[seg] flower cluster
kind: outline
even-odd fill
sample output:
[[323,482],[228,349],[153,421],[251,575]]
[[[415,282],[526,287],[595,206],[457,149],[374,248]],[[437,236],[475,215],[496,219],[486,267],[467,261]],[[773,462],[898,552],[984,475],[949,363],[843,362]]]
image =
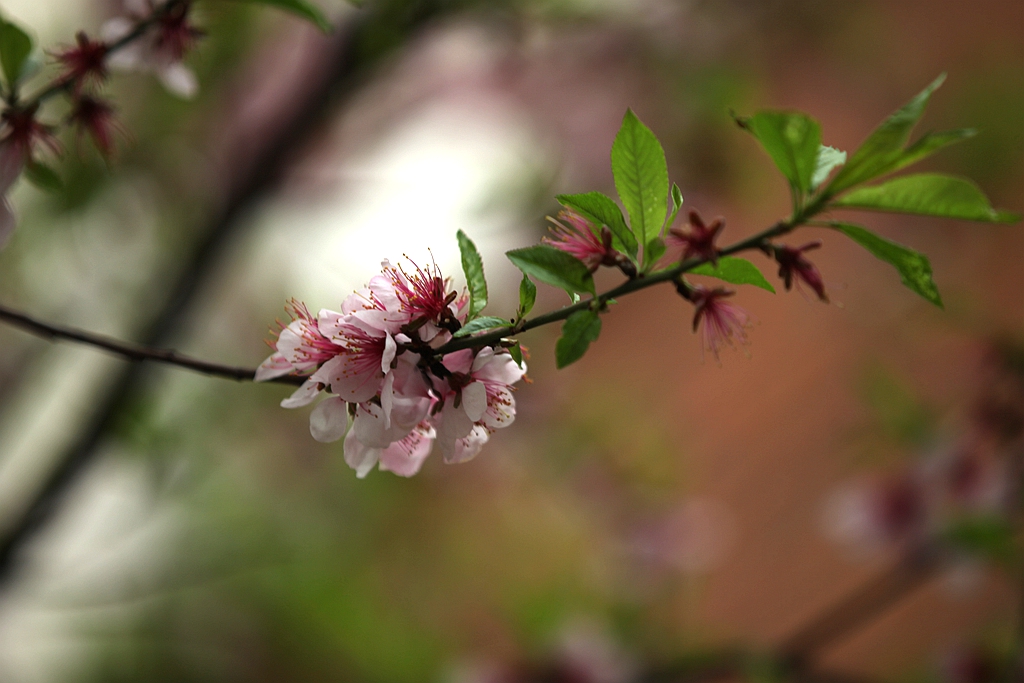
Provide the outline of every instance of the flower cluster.
[[526,373],[504,348],[463,349],[439,356],[435,353],[466,322],[468,299],[456,293],[436,265],[423,268],[411,262],[409,270],[384,261],[381,274],[371,279],[366,288],[347,297],[339,312],[323,309],[314,317],[305,306],[294,301],[290,307],[292,322],[281,326],[273,354],[257,369],[257,382],[292,373],[309,374],[307,381],[281,405],[289,409],[310,404],[324,391],[329,395],[311,412],[310,431],[314,438],[327,443],[344,437],[345,460],[362,478],[379,463],[380,469],[404,476],[416,474],[435,444],[447,463],[463,462],[475,457],[494,430],[508,426],[515,418],[515,403],[511,387]]

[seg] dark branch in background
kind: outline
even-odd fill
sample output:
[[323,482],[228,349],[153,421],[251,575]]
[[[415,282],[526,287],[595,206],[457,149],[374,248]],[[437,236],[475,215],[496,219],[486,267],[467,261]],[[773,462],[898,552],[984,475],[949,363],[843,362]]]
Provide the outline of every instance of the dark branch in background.
[[[337,31],[330,44],[326,71],[316,76],[314,85],[294,100],[283,104],[291,114],[254,156],[253,162],[244,169],[242,176],[225,185],[233,189],[218,212],[209,218],[186,266],[168,286],[170,294],[141,338],[141,347],[160,347],[166,345],[183,323],[208,278],[214,270],[247,211],[276,186],[292,152],[314,136],[328,115],[356,93],[370,71],[402,46],[409,37],[453,7],[453,3],[399,0],[360,10],[348,24]],[[123,413],[130,409],[144,389],[147,377],[143,364],[131,364],[120,373],[104,396],[98,398],[90,421],[70,448],[62,455],[27,507],[0,530],[0,582],[9,581],[15,572],[18,552],[45,523],[53,517],[69,488],[93,458],[104,438],[116,428]]]
[[767,668],[786,679],[805,683],[871,683],[869,679],[860,676],[816,669],[814,660],[826,650],[882,614],[932,578],[940,567],[943,557],[940,549],[934,546],[921,546],[908,551],[897,564],[827,607],[809,620],[770,654],[755,655],[742,648],[725,650],[702,657],[698,660],[683,660],[647,670],[637,679],[638,683],[708,683],[720,681],[731,681],[756,669]]
[[[171,350],[155,349],[128,343],[107,337],[64,326],[44,323],[25,314],[0,305],[0,320],[37,336],[53,341],[60,340],[74,342],[105,350],[131,361],[151,361],[180,367],[211,376],[242,381],[250,381],[254,379],[255,369],[249,368],[228,366],[189,357]],[[295,385],[301,384],[305,378],[297,376],[284,376],[267,381]]]
[[778,648],[786,668],[797,671],[805,669],[812,659],[853,631],[879,615],[932,578],[941,564],[941,554],[937,548],[929,545],[909,550],[895,566],[865,584],[821,613],[784,641]]

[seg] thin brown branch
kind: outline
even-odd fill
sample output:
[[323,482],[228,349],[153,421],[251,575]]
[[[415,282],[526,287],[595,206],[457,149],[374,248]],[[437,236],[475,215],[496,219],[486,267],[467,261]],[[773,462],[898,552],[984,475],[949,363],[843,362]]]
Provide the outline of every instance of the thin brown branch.
[[[131,361],[149,361],[167,364],[187,369],[210,376],[242,381],[254,381],[255,369],[218,364],[190,357],[172,350],[151,348],[122,341],[70,327],[46,323],[19,311],[0,305],[0,321],[50,341],[67,341],[86,345],[106,351]],[[305,381],[303,377],[290,375],[267,381],[285,384],[298,385]]]

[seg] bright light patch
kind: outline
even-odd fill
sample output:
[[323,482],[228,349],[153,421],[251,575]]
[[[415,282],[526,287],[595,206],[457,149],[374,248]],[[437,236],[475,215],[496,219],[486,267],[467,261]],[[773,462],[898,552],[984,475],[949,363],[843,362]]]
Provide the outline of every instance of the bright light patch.
[[[488,200],[515,175],[533,172],[537,165],[526,161],[541,156],[525,128],[484,103],[472,110],[447,104],[432,106],[412,118],[365,157],[348,162],[341,168],[337,200],[308,205],[285,200],[265,214],[269,259],[289,263],[286,285],[314,305],[337,306],[343,297],[379,272],[381,259],[400,260],[405,254],[423,265],[433,257],[445,273],[461,282],[461,267],[455,233],[461,228],[474,240],[488,262],[519,243],[523,235],[515,225],[522,220],[509,208],[513,202],[487,207]],[[495,277],[495,288],[503,271],[492,267],[487,274]]]

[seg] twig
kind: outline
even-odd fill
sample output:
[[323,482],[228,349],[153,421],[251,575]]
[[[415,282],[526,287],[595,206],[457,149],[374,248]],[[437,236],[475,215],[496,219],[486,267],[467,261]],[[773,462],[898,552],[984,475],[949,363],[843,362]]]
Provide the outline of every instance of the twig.
[[778,649],[787,668],[792,671],[804,671],[812,659],[828,647],[885,610],[932,578],[940,565],[941,556],[939,550],[931,546],[923,546],[911,550],[895,565],[883,574],[872,579],[812,619],[783,642]]
[[[211,376],[243,381],[250,381],[254,379],[255,369],[251,368],[229,366],[196,359],[171,350],[155,349],[120,341],[115,339],[64,326],[45,323],[18,311],[0,305],[0,320],[35,335],[52,341],[59,340],[74,342],[102,349],[131,361],[151,361],[180,367]],[[267,380],[278,383],[296,385],[301,384],[305,378],[298,376],[291,375]]]
[[[47,339],[58,339],[87,345],[102,349],[132,361],[152,361],[179,367],[208,375],[243,381],[254,380],[255,369],[228,366],[189,357],[173,351],[134,344],[73,328],[42,322],[22,312],[0,305],[0,320]],[[541,315],[523,322],[515,328],[505,328],[483,335],[454,340],[434,351],[437,356],[464,348],[479,348],[496,343],[508,334],[532,329],[566,319],[576,311],[604,304],[611,300],[642,289],[673,280],[703,263],[707,259],[690,259],[675,267],[658,272],[650,276],[631,280],[594,298]],[[756,235],[722,250],[723,256],[758,247],[768,239],[788,232],[792,227],[786,223],[780,223]],[[278,383],[299,385],[306,379],[296,374],[270,380]]]

